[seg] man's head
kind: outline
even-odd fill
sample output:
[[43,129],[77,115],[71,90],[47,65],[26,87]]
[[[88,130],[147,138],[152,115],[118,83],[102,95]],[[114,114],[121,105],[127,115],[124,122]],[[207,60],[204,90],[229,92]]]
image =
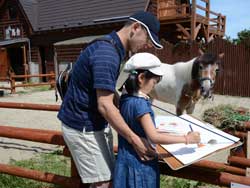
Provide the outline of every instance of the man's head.
[[152,14],[148,12],[143,11],[139,11],[129,17],[129,30],[127,31],[128,37],[128,41],[127,48],[134,53],[135,53],[142,49],[142,48],[146,48],[154,46],[156,48],[161,49],[163,48],[160,42],[158,37],[158,33],[160,29],[160,24],[156,17]]
[[146,30],[149,37],[153,45],[157,48],[161,49],[163,48],[159,40],[158,35],[160,28],[160,24],[156,17],[152,14],[150,12],[140,11],[130,16],[129,19],[136,22],[140,23]]

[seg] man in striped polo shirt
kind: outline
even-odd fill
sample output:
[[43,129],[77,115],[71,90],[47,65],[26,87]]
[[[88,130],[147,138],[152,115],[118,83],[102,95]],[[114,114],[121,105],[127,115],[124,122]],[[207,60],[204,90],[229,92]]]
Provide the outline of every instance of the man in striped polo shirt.
[[83,50],[74,66],[70,82],[60,110],[58,116],[62,123],[62,129],[64,138],[73,158],[83,183],[89,183],[93,187],[111,187],[111,183],[114,164],[112,133],[109,125],[111,125],[115,130],[132,144],[142,160],[148,160],[150,155],[154,154],[154,151],[147,149],[147,143],[141,139],[134,133],[130,129],[123,119],[114,103],[116,82],[119,74],[120,65],[125,56],[126,52],[131,51],[133,54],[143,48],[151,47],[162,48],[158,38],[158,33],[160,29],[160,24],[154,15],[148,12],[140,11],[130,16],[123,28],[116,32],[114,31],[104,37],[109,41],[103,40],[98,40],[92,43]]

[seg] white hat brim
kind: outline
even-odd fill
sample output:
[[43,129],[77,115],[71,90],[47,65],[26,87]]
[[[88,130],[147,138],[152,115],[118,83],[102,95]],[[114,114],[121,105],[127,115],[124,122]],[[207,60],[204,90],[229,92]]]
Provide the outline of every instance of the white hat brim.
[[148,69],[148,71],[149,71],[155,75],[159,76],[163,76],[164,74],[163,70],[162,72],[162,67],[160,66],[158,67],[156,67]]

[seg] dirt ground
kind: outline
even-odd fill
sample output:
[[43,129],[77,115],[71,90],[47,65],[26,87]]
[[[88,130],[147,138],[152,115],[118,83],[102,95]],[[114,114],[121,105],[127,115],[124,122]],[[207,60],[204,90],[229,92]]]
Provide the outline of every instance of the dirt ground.
[[[30,128],[52,130],[61,130],[60,122],[57,118],[57,112],[36,111],[28,110],[12,109],[0,108],[0,125],[9,126]],[[13,139],[9,139],[0,137],[0,163],[8,163],[11,159],[16,160],[27,159],[33,156],[34,154],[42,152],[50,152],[58,149],[60,147],[51,145]],[[20,102],[27,103],[50,104],[60,104],[60,101],[56,102],[55,99],[55,92],[54,90],[38,92],[29,92],[29,90],[22,90],[17,94],[11,95],[7,93],[4,97],[0,97],[0,102]],[[250,98],[235,97],[227,96],[215,95],[213,101],[210,100],[206,101],[199,101],[197,104],[193,115],[198,118],[201,119],[203,112],[207,109],[216,106],[220,104],[230,104],[235,106],[239,106],[243,107],[248,108],[250,107]],[[165,104],[155,100],[155,104],[159,106],[172,112],[175,112],[175,109],[173,105]],[[156,114],[167,114],[159,110],[155,110]],[[223,154],[216,158],[225,158],[225,154]],[[114,134],[115,139],[117,134]]]

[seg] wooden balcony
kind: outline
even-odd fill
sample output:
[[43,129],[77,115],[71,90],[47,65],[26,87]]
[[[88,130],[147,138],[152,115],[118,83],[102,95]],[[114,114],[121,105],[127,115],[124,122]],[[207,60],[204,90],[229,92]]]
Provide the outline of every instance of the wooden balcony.
[[178,0],[158,0],[157,3],[158,7],[157,8],[157,15],[162,25],[175,25],[176,31],[181,31],[185,38],[191,40],[196,40],[198,36],[200,38],[204,38],[207,42],[218,36],[223,37],[225,33],[226,17],[219,13],[214,12],[210,10],[210,0],[192,0],[192,4],[189,3],[189,0],[184,1]]

